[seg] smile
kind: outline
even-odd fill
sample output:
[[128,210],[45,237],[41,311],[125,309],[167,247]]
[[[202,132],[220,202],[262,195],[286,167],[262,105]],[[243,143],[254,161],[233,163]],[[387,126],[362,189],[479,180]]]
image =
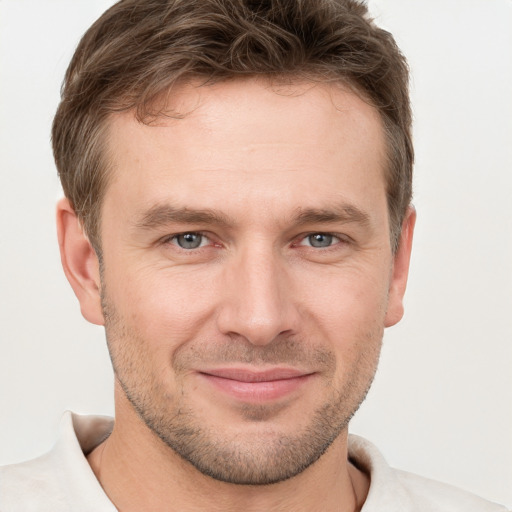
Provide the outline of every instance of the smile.
[[295,369],[285,368],[278,368],[262,371],[254,371],[238,368],[225,368],[198,372],[200,376],[216,389],[238,400],[249,402],[265,402],[279,399],[290,395],[301,387],[313,377],[314,373],[307,373]]

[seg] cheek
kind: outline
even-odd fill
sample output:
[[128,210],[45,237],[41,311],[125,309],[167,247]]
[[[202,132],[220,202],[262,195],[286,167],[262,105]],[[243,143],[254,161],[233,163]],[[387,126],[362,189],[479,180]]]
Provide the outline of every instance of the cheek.
[[214,290],[205,284],[205,280],[191,272],[175,273],[163,271],[142,271],[138,270],[127,274],[133,276],[129,279],[118,280],[120,284],[115,292],[115,296],[109,291],[109,295],[114,302],[117,309],[131,329],[137,331],[146,343],[150,343],[156,349],[159,345],[163,349],[175,348],[193,338],[203,329],[215,307],[215,297]]
[[309,324],[309,336],[314,338],[319,337],[327,342],[336,355],[337,369],[340,375],[347,374],[362,359],[366,359],[369,367],[373,367],[377,361],[383,333],[388,291],[388,280],[371,273],[360,271],[351,272],[332,272],[328,279],[323,279],[323,286],[308,287],[308,292],[303,295],[308,297],[302,316]]
[[331,268],[322,273],[318,272],[301,281],[303,289],[300,295],[304,297],[304,304],[317,318],[321,318],[322,325],[326,325],[330,331],[337,331],[341,332],[368,327],[371,331],[374,324],[383,326],[388,296],[389,280],[387,269],[369,265],[365,267],[339,269]]

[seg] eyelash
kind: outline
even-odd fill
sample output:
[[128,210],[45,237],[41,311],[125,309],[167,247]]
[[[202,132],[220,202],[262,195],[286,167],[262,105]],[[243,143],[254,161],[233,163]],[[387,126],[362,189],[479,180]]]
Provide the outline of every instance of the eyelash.
[[[334,247],[341,243],[346,242],[346,239],[339,235],[333,233],[323,232],[313,232],[315,233],[310,233],[300,238],[299,242],[293,246],[302,246],[314,249],[322,249],[326,250]],[[335,239],[338,241],[325,246],[316,246],[312,244],[310,239],[310,244],[306,244],[302,243],[315,236],[318,236],[330,239],[330,243],[334,241],[331,239]]]
[[[346,235],[335,233],[319,231],[312,232],[303,234],[296,238],[291,247],[306,247],[312,250],[321,250],[326,251],[335,248],[340,244],[345,245],[350,243],[350,239]],[[170,244],[176,247],[177,249],[187,253],[196,252],[201,249],[205,249],[212,245],[219,247],[222,245],[213,243],[209,235],[200,231],[187,231],[166,236],[162,241],[163,244]],[[180,246],[177,242],[177,238],[186,235],[196,235],[202,237],[199,247],[185,248]],[[330,245],[323,247],[316,247],[310,244],[304,244],[303,242],[316,235],[320,235],[324,237],[331,237],[337,240]],[[205,240],[210,243],[203,244]]]
[[[208,247],[212,242],[211,238],[207,234],[203,232],[197,231],[186,231],[184,232],[178,233],[171,235],[165,237],[162,241],[163,244],[170,244],[175,246],[179,250],[186,252],[191,252]],[[178,245],[177,241],[178,237],[187,235],[196,235],[202,237],[201,244],[196,248],[184,248]],[[211,243],[203,245],[204,238]]]

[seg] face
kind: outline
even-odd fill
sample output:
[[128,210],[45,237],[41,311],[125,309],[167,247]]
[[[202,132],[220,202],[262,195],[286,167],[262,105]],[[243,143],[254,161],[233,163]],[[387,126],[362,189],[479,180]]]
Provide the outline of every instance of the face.
[[206,475],[232,483],[265,484],[293,477],[317,460],[342,433],[367,392],[376,369],[384,327],[397,321],[401,313],[397,260],[391,253],[384,176],[384,138],[377,111],[339,86],[302,84],[279,91],[262,81],[247,80],[178,89],[169,108],[188,113],[182,120],[163,117],[150,126],[136,122],[132,114],[114,116],[110,126],[110,155],[114,169],[102,209],[101,237],[103,258],[101,279],[102,311],[115,372],[124,400],[139,416],[150,431]]

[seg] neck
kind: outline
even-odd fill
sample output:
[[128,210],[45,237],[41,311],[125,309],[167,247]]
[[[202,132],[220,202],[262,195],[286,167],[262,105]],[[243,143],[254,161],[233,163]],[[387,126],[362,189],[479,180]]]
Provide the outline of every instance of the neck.
[[242,510],[248,512],[265,510],[269,512],[285,511],[304,512],[314,510],[345,512],[360,510],[365,499],[369,484],[368,477],[348,462],[347,445],[347,432],[343,431],[322,457],[303,472],[288,480],[271,485],[251,486],[225,483],[204,475],[169,448],[142,422],[129,405],[116,408],[116,424],[110,437],[89,454],[88,461],[107,495],[120,512],[144,511],[161,512],[179,511],[184,512],[204,510],[229,512]]

